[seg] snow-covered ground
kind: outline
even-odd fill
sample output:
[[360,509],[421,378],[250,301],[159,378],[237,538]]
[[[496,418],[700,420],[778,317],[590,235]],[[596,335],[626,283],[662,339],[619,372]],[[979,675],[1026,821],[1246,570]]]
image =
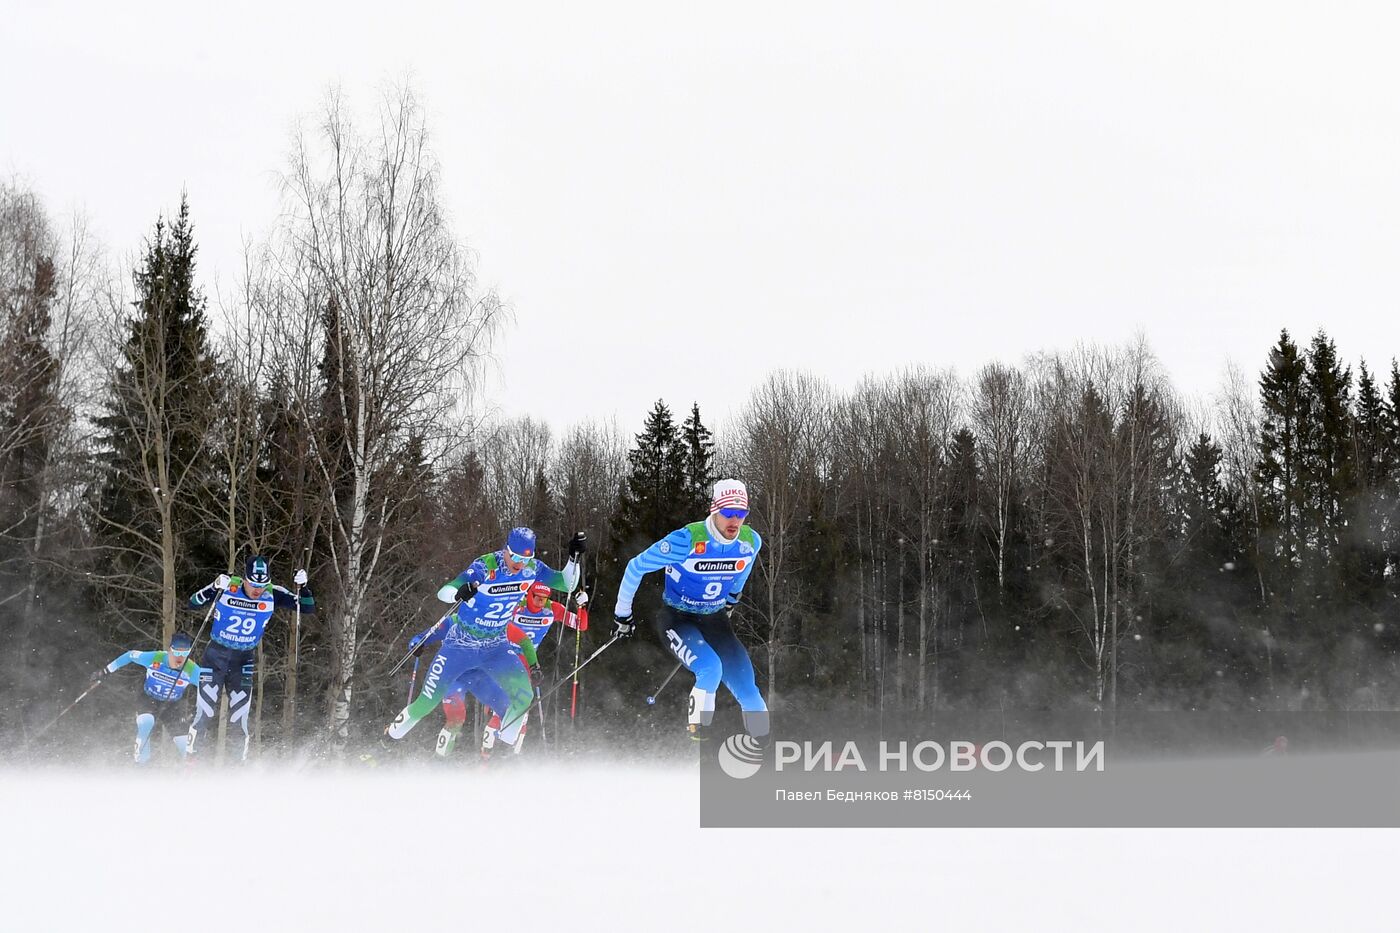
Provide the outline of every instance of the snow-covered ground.
[[1393,913],[1382,906],[1392,886],[1398,837],[1394,830],[698,830],[698,778],[693,767],[533,765],[491,775],[463,768],[293,772],[253,768],[207,774],[10,768],[0,772],[0,930],[176,931],[389,930],[751,930],[1170,930],[1394,930]]

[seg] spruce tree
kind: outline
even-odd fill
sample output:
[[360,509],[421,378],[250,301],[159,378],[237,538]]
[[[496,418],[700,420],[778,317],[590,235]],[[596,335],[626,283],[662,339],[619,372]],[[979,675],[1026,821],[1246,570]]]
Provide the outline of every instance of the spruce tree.
[[[595,591],[615,592],[630,559],[663,536],[696,518],[691,508],[685,444],[664,401],[657,400],[628,454],[628,468],[612,523],[610,547],[600,554],[597,566],[599,577],[594,583]],[[658,589],[652,585],[641,589],[635,606],[640,617],[649,618],[657,606]]]
[[617,526],[622,542],[630,545],[655,541],[677,527],[695,519],[691,501],[692,489],[688,467],[686,446],[678,432],[669,409],[662,400],[658,400],[647,418],[642,432],[635,436],[635,445],[628,453],[629,471],[624,484]]
[[1393,463],[1389,441],[1391,413],[1367,366],[1361,362],[1357,382],[1357,395],[1350,448],[1355,460],[1353,471],[1354,493],[1346,514],[1347,533],[1344,541],[1346,582],[1356,598],[1368,603],[1373,601],[1384,591],[1387,560],[1387,540],[1394,500],[1392,481]]
[[1383,485],[1391,470],[1391,461],[1388,436],[1390,418],[1386,403],[1367,366],[1362,362],[1359,367],[1354,435],[1355,467],[1355,478],[1359,487],[1372,491]]
[[1220,466],[1223,455],[1222,449],[1206,433],[1200,433],[1188,450],[1183,461],[1182,478],[1182,509],[1188,550],[1200,568],[1219,567],[1230,562],[1229,545],[1225,535],[1223,517],[1226,495],[1220,479]]
[[106,580],[103,593],[118,600],[125,617],[141,619],[152,638],[168,638],[174,629],[177,594],[194,589],[225,568],[224,551],[198,520],[198,506],[216,497],[219,485],[206,450],[213,413],[221,400],[216,360],[210,347],[205,298],[195,282],[196,249],[188,202],[184,197],[173,225],[159,219],[134,278],[135,296],[118,362],[106,393],[95,460],[102,476],[90,514]]
[[[959,683],[967,661],[962,655],[965,637],[980,643],[979,635],[986,629],[981,624],[980,591],[995,592],[994,574],[985,580],[978,580],[985,561],[981,559],[987,552],[981,533],[978,453],[974,433],[964,426],[955,432],[950,441],[946,458],[945,475],[947,495],[933,561],[935,578],[945,580],[948,620],[946,639],[951,650],[945,661],[952,683]],[[936,586],[937,594],[945,592]]]
[[1315,557],[1321,569],[1334,554],[1344,525],[1343,518],[1350,506],[1355,493],[1351,399],[1351,372],[1338,361],[1335,344],[1320,330],[1311,343],[1307,357],[1306,384],[1312,429],[1303,435],[1303,478],[1306,514],[1309,518],[1305,533],[1316,550]]
[[1291,590],[1294,570],[1301,556],[1302,525],[1305,497],[1303,470],[1304,449],[1311,429],[1311,413],[1306,382],[1306,362],[1285,329],[1269,354],[1267,366],[1260,380],[1261,418],[1256,476],[1260,489],[1260,535],[1267,548],[1265,555],[1273,565],[1268,576],[1274,589]]
[[713,472],[714,445],[711,432],[702,423],[698,404],[693,404],[692,411],[682,426],[682,439],[685,455],[689,514],[704,514],[708,509],[713,486],[717,478]]

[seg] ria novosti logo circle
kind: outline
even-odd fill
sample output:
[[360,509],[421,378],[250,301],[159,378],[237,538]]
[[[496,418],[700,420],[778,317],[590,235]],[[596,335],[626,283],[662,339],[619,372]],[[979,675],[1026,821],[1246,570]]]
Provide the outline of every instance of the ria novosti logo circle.
[[747,734],[741,733],[732,735],[723,742],[718,751],[718,763],[725,774],[736,779],[745,779],[751,777],[760,770],[763,758],[763,748],[756,740]]

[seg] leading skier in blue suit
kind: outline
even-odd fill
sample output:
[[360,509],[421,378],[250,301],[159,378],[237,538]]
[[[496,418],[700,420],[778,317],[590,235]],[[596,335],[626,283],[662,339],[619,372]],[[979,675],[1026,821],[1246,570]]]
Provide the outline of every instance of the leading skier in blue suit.
[[750,656],[731,628],[730,619],[762,546],[760,535],[745,524],[750,504],[744,483],[727,478],[715,484],[709,518],[674,531],[629,561],[620,586],[615,609],[615,635],[626,638],[633,633],[632,602],[644,575],[657,570],[665,570],[663,604],[653,626],[667,649],[696,677],[689,704],[688,731],[692,739],[703,740],[712,720],[717,689],[722,683],[741,705],[746,731],[761,743],[767,743],[770,714],[757,686]]

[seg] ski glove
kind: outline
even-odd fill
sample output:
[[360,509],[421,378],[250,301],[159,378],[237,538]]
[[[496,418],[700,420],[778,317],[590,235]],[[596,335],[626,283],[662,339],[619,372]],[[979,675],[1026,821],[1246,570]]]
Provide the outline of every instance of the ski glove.
[[631,613],[626,616],[616,616],[614,620],[614,638],[627,638],[632,636],[636,626]]
[[540,665],[537,663],[530,666],[528,670],[531,685],[538,691],[539,686],[543,683],[543,673]]
[[294,583],[299,586],[304,585],[308,582],[307,572],[303,569],[298,569],[294,575]]
[[574,561],[581,557],[586,551],[587,543],[586,534],[581,531],[575,534],[568,545],[568,557],[570,561]]
[[478,588],[478,584],[473,581],[468,581],[458,588],[456,595],[457,600],[463,602],[469,601],[474,595]]
[[588,603],[588,596],[586,592],[581,590],[575,595],[575,603],[576,607],[581,608],[585,607]]
[[423,634],[419,634],[412,637],[408,643],[408,647],[411,652],[415,652],[425,640],[425,636]]
[[214,587],[219,591],[228,591],[232,580],[228,574],[220,573],[214,582]]

